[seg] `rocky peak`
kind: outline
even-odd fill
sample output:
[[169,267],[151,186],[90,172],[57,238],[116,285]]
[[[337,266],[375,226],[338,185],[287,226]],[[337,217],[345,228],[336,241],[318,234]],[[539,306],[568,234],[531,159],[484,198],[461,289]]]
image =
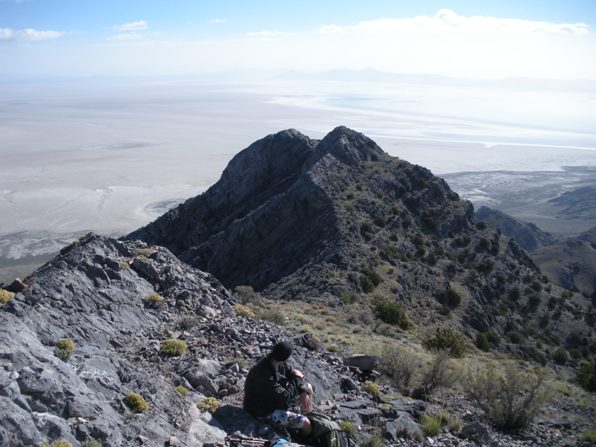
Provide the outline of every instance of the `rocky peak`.
[[378,161],[384,159],[387,155],[375,142],[361,133],[355,131],[344,126],[339,126],[324,137],[317,146],[312,159],[317,160],[328,154],[333,156],[343,163],[350,165],[356,165],[365,161]]

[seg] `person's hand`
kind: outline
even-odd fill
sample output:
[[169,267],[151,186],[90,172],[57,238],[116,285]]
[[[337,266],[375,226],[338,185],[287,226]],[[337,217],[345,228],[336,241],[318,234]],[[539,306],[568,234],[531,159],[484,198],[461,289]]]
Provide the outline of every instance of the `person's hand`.
[[298,377],[299,378],[304,378],[304,374],[300,371],[295,369],[293,371],[294,376]]

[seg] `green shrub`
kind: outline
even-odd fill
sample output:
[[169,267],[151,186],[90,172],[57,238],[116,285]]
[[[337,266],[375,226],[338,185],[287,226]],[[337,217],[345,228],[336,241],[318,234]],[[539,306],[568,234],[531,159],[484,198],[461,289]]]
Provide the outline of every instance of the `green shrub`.
[[585,431],[582,436],[582,440],[587,443],[596,444],[596,429],[591,429],[586,431]]
[[371,291],[380,284],[382,280],[379,274],[375,271],[368,267],[366,267],[361,270],[362,274],[360,278],[360,282],[363,289],[367,293]]
[[342,302],[347,305],[349,304],[353,304],[356,300],[356,296],[350,292],[346,290],[344,290],[343,292],[342,290],[341,298]]
[[567,351],[563,348],[557,348],[552,355],[552,359],[558,364],[561,365],[565,365],[569,360],[569,355]]
[[212,413],[216,413],[222,403],[218,399],[211,397],[207,397],[200,400],[196,403],[197,408],[202,411]]
[[366,392],[376,397],[380,395],[380,389],[379,385],[371,381],[365,381],[361,386],[362,391]]
[[175,389],[176,392],[183,396],[184,396],[188,395],[189,391],[186,387],[182,386],[176,386]]
[[59,339],[56,343],[56,347],[54,350],[54,355],[64,361],[68,359],[74,350],[75,348],[75,344],[73,340],[69,338]]
[[530,423],[541,409],[546,406],[549,401],[549,394],[543,385],[544,377],[540,375],[527,374],[508,366],[503,375],[499,375],[495,368],[479,369],[469,373],[466,382],[466,395],[483,410],[496,428],[504,430],[515,430],[524,428]]
[[129,409],[135,413],[141,413],[148,409],[149,405],[143,397],[139,394],[134,392],[129,392],[123,400],[126,405]]
[[152,248],[148,247],[144,248],[137,248],[135,251],[138,256],[141,256],[148,257],[154,253],[155,253],[156,250]]
[[465,352],[465,342],[463,336],[458,332],[450,328],[437,328],[434,335],[424,340],[423,345],[426,349],[436,351],[445,351],[454,357],[462,357]]
[[156,308],[160,307],[163,301],[163,297],[160,295],[154,292],[155,293],[151,293],[146,297],[145,302],[145,304],[149,307]]
[[4,305],[5,304],[11,300],[14,296],[15,294],[12,292],[8,291],[4,289],[0,289],[0,306]]
[[380,320],[388,324],[396,325],[405,330],[409,328],[410,324],[406,314],[402,306],[397,303],[384,299],[374,302],[374,315]]
[[411,385],[417,371],[422,366],[420,358],[413,352],[408,349],[399,347],[394,345],[389,345],[384,350],[381,356],[380,368],[393,382],[400,390],[406,392]]
[[81,447],[102,447],[102,443],[98,440],[93,438],[87,438],[86,440],[82,442]]
[[255,318],[255,314],[248,306],[241,304],[235,304],[234,307],[236,314],[236,315],[245,317],[250,318]]
[[373,284],[367,276],[361,274],[360,279],[360,286],[363,292],[365,293],[369,293],[373,291],[374,290],[374,286]]
[[424,432],[428,436],[437,436],[440,432],[442,427],[442,423],[441,418],[436,415],[424,414],[421,421],[421,427]]
[[286,322],[286,318],[282,311],[276,308],[268,308],[264,307],[257,311],[257,318],[261,320],[266,320],[278,325],[284,325]]
[[352,435],[356,432],[356,428],[352,422],[348,420],[340,420],[339,424],[342,430],[351,435]]
[[51,443],[50,446],[51,447],[73,447],[73,444],[65,440],[61,439],[60,440],[56,440]]
[[476,346],[483,351],[487,352],[489,351],[491,346],[487,336],[486,333],[482,332],[478,332],[476,335]]
[[187,345],[185,341],[178,339],[168,339],[160,343],[160,349],[163,354],[170,356],[180,356],[187,351]]
[[585,363],[581,366],[577,372],[576,378],[579,385],[585,389],[591,392],[596,392],[596,356],[589,361]]
[[449,287],[446,292],[443,304],[445,304],[450,307],[452,308],[456,308],[461,302],[461,296],[454,288],[450,287]]
[[423,372],[418,385],[414,390],[412,394],[414,398],[425,400],[429,399],[436,391],[442,388],[448,388],[454,385],[457,380],[458,375],[456,369],[450,361],[447,351],[440,351],[435,357],[427,369]]
[[511,332],[507,333],[507,337],[511,343],[518,344],[522,343],[524,339],[523,335],[520,332],[516,331],[509,331]]

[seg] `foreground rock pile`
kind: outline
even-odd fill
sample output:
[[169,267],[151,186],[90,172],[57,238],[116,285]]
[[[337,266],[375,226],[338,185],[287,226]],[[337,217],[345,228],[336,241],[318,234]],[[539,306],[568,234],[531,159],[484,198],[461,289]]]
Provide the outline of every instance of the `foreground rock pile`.
[[[180,263],[167,250],[137,242],[123,242],[90,234],[66,249],[57,257],[26,280],[27,287],[4,305],[0,311],[0,446],[42,445],[61,438],[77,447],[93,440],[109,446],[148,445],[199,445],[223,442],[227,432],[239,431],[251,435],[263,435],[263,428],[241,411],[243,381],[249,366],[266,352],[274,342],[291,336],[270,323],[235,316],[230,295],[213,277]],[[337,357],[318,349],[317,341],[308,336],[296,337],[295,364],[306,372],[317,390],[317,398],[328,403],[358,399],[357,404],[341,404],[336,413],[360,424],[369,422],[374,402],[357,391],[351,395],[342,392],[342,381],[349,381],[358,390],[353,371]],[[160,345],[167,339],[183,340],[189,349],[182,356],[167,356]],[[196,403],[205,397],[213,397],[224,402],[214,417],[198,409]],[[128,393],[136,393],[147,401],[148,409],[138,413],[125,403]],[[59,340],[73,340],[73,351],[58,355]]]

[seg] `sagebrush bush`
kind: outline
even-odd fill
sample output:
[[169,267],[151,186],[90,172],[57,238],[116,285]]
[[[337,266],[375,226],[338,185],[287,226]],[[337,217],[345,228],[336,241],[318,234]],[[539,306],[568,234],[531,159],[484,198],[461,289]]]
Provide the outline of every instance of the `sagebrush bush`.
[[487,352],[489,351],[491,346],[486,335],[486,333],[482,332],[478,332],[476,335],[476,346],[483,351]]
[[145,304],[149,307],[157,308],[160,307],[163,301],[163,297],[157,293],[150,293],[145,299]]
[[526,373],[508,366],[503,374],[498,374],[496,368],[487,368],[470,371],[467,375],[465,384],[467,396],[482,409],[495,427],[502,430],[517,430],[526,427],[535,417],[542,408],[546,406],[550,399],[549,394],[544,385],[544,376]]
[[440,432],[442,428],[442,422],[440,418],[436,415],[424,414],[421,421],[421,427],[424,433],[428,436],[437,436]]
[[50,446],[51,447],[73,447],[73,444],[65,440],[61,439],[60,440],[56,440],[51,443]]
[[208,412],[213,414],[220,408],[221,403],[218,399],[211,397],[205,397],[197,402],[196,405],[199,410]]
[[243,285],[238,285],[233,290],[233,296],[243,304],[257,304],[261,303],[262,299],[261,295],[257,292],[255,292],[253,288],[249,286]]
[[557,348],[552,355],[552,359],[558,364],[561,365],[565,365],[569,360],[569,355],[567,351],[563,348]]
[[168,339],[160,343],[160,349],[163,354],[170,356],[180,356],[184,354],[187,350],[187,345],[185,341],[178,339]]
[[286,318],[282,311],[276,308],[269,308],[263,307],[257,311],[256,315],[257,319],[269,321],[275,324],[280,325],[284,325],[286,322]]
[[175,389],[176,392],[183,396],[184,396],[188,395],[189,391],[186,387],[182,386],[176,386]]
[[64,361],[68,359],[74,350],[75,348],[75,344],[73,340],[69,338],[59,339],[56,343],[56,347],[54,350],[54,355]]
[[396,325],[405,330],[411,326],[403,307],[397,303],[384,299],[380,299],[374,303],[374,307],[373,310],[376,317],[380,320],[391,325]]
[[589,361],[585,363],[578,369],[576,378],[579,385],[588,391],[592,392],[596,392],[596,356]]
[[137,248],[135,251],[138,256],[143,256],[148,257],[154,253],[155,253],[156,250],[152,248],[148,247],[144,248]]
[[423,345],[426,349],[436,351],[445,351],[454,357],[461,357],[464,355],[466,347],[465,341],[462,335],[454,329],[443,327],[445,328],[437,328],[434,334],[423,341]]
[[445,295],[443,299],[442,304],[445,304],[451,308],[455,308],[458,307],[461,302],[462,298],[460,294],[452,287],[449,287],[445,293]]
[[4,305],[5,304],[11,300],[14,296],[15,294],[12,292],[8,291],[4,289],[0,289],[0,306]]
[[458,373],[454,365],[449,358],[449,354],[445,351],[439,351],[427,369],[422,374],[418,384],[411,395],[418,399],[427,400],[439,389],[452,387],[457,382]]
[[124,397],[123,401],[129,409],[135,413],[141,413],[148,409],[149,405],[143,397],[139,394],[134,392],[130,392]]
[[339,424],[342,430],[351,435],[352,435],[356,432],[356,428],[352,422],[348,420],[340,420]]
[[582,434],[582,440],[585,442],[592,444],[596,444],[596,429],[589,429]]
[[98,440],[93,438],[87,438],[86,440],[82,442],[81,447],[102,447],[102,445],[101,441]]
[[408,390],[412,383],[416,373],[422,366],[420,359],[410,350],[395,346],[387,346],[384,350],[381,356],[381,361],[380,368],[387,376],[391,378],[396,386],[403,392]]
[[381,283],[382,279],[380,275],[375,271],[368,267],[366,267],[361,270],[362,275],[360,277],[360,283],[362,290],[366,293],[370,292]]
[[366,392],[376,397],[380,395],[380,389],[379,385],[371,381],[365,381],[361,386],[362,391]]
[[255,312],[252,311],[248,306],[241,304],[236,304],[235,303],[234,308],[236,315],[245,317],[250,318],[255,318]]

